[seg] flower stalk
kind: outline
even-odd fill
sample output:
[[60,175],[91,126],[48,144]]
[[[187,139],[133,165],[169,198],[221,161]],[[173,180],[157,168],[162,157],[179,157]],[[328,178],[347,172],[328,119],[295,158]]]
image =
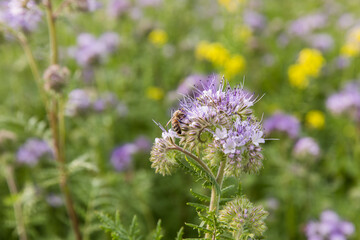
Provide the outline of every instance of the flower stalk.
[[[57,94],[53,94],[49,102],[48,109],[48,115],[53,136],[53,142],[55,150],[55,159],[59,162],[60,180],[60,187],[63,194],[65,198],[65,203],[66,207],[72,226],[75,236],[77,240],[81,240],[82,238],[78,220],[77,215],[75,211],[74,205],[69,188],[67,180],[66,164],[65,153],[65,137],[64,116],[61,102]],[[49,31],[50,51],[50,61],[51,65],[58,64],[58,51],[56,31],[55,18],[53,14],[52,5],[51,0],[47,0],[45,3],[48,26]]]
[[[20,240],[28,240],[24,221],[22,211],[21,202],[20,202],[16,199],[13,204],[14,211],[15,215],[15,219],[17,227],[17,232]],[[12,166],[6,166],[5,169],[5,176],[8,187],[10,192],[12,196],[14,196],[18,195],[18,191],[14,177],[13,168]]]

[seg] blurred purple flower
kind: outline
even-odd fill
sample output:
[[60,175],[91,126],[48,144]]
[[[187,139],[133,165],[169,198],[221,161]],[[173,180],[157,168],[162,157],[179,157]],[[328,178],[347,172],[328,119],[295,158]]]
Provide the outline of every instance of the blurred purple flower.
[[260,30],[264,28],[265,27],[266,21],[265,17],[261,14],[257,12],[250,10],[246,10],[244,13],[244,23],[254,30]]
[[293,21],[290,26],[288,30],[290,34],[293,34],[298,36],[302,36],[306,35],[310,33],[315,29],[319,29],[325,26],[327,22],[327,17],[323,14],[317,13],[313,13],[315,14],[311,14],[303,16]]
[[108,92],[109,93],[102,94],[98,99],[94,101],[93,105],[93,109],[97,112],[102,112],[106,110],[115,108],[119,102],[115,94]]
[[23,1],[17,0],[11,0],[9,1],[5,1],[0,3],[0,22],[16,30],[22,30],[27,32],[34,31],[37,27],[42,17],[42,13],[40,9],[37,5],[35,1],[33,0],[28,1],[24,7]]
[[327,99],[326,104],[327,107],[333,114],[338,115],[343,113],[347,113],[357,119],[360,119],[360,83],[358,82],[351,82],[346,85],[344,89],[339,92],[332,95]]
[[143,7],[156,7],[161,5],[163,1],[161,0],[137,0],[136,3],[138,6]]
[[69,93],[68,100],[66,107],[66,113],[68,116],[85,115],[90,110],[91,106],[91,101],[90,94],[86,91],[82,89],[75,89]]
[[268,135],[273,132],[281,132],[286,133],[289,137],[294,138],[298,136],[300,129],[300,125],[299,120],[294,117],[295,116],[285,114],[283,113],[275,113],[269,118],[264,121],[264,129],[266,134]]
[[35,166],[42,157],[49,157],[53,158],[53,152],[49,145],[44,141],[39,139],[33,138],[26,140],[25,144],[20,147],[17,153],[17,162],[23,164],[25,164],[31,166]]
[[114,149],[111,156],[111,162],[114,167],[117,171],[125,171],[130,166],[132,159],[133,154],[137,152],[138,149],[136,145],[132,143],[128,143]]
[[50,194],[46,197],[46,199],[47,203],[51,206],[55,208],[58,207],[62,206],[64,203],[62,198],[61,195],[57,195],[57,194],[52,193]]
[[349,13],[344,13],[346,14],[341,15],[337,22],[337,25],[341,28],[345,29],[350,27],[355,24],[355,19],[353,15]]
[[97,39],[92,35],[88,33],[83,33],[78,36],[77,41],[77,46],[69,49],[69,55],[76,59],[77,63],[81,66],[85,67],[94,65],[105,60],[108,56],[108,55],[116,50],[120,40],[119,36],[116,33],[110,32],[105,33]]
[[139,150],[144,151],[149,151],[151,148],[151,143],[149,139],[147,137],[143,136],[139,136],[135,141],[134,143]]
[[340,56],[335,59],[336,63],[336,65],[339,69],[343,69],[347,67],[347,65],[348,67],[350,63],[350,59],[347,57]]
[[[208,81],[209,77],[209,76],[198,74],[192,74],[194,75],[190,75],[183,80],[175,91],[170,91],[168,94],[168,99],[171,101],[177,100],[179,98],[183,97],[184,95],[188,95],[196,97],[200,91],[204,90]],[[220,85],[217,77],[215,82],[216,86]]]
[[304,158],[309,157],[314,158],[318,158],[320,154],[320,148],[316,141],[313,138],[309,137],[305,137],[298,140],[293,149],[293,154],[295,157]]
[[120,16],[129,10],[131,6],[131,4],[129,0],[111,0],[108,5],[107,9],[107,13],[110,17],[115,18],[119,17]]
[[348,235],[349,236],[354,233],[355,229],[354,225],[351,222],[343,221],[340,218],[336,213],[330,210],[326,210],[321,214],[320,221],[318,222],[311,221],[306,225],[305,232],[308,239],[309,240],[317,239],[322,240],[338,240],[342,239],[346,240]]
[[332,37],[328,34],[315,34],[308,37],[307,38],[307,39],[310,44],[312,48],[314,48],[318,49],[322,51],[326,51],[330,50],[333,46],[334,45],[334,41]]

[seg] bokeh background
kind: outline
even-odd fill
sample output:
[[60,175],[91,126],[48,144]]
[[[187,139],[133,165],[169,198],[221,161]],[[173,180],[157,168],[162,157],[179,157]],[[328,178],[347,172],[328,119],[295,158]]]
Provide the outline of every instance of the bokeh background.
[[[252,201],[263,205],[268,212],[266,239],[360,239],[360,92],[359,71],[360,39],[360,6],[358,0],[289,0],[285,1],[267,0],[135,0],[75,1],[59,10],[56,26],[61,65],[68,68],[68,80],[61,94],[65,117],[66,143],[66,158],[68,162],[69,183],[85,239],[105,239],[109,237],[100,229],[96,211],[113,214],[117,209],[125,226],[130,223],[134,214],[138,216],[142,231],[149,232],[155,227],[158,219],[162,220],[166,239],[173,239],[184,222],[196,222],[196,213],[186,202],[195,201],[189,192],[190,188],[203,190],[191,177],[180,172],[166,177],[155,174],[148,159],[152,143],[161,132],[152,119],[166,125],[183,94],[192,94],[192,86],[198,86],[212,74],[222,77],[231,85],[244,84],[244,88],[263,97],[254,107],[257,115],[262,117],[268,140],[264,146],[264,166],[258,175],[242,175],[240,192]],[[0,22],[3,30],[0,36],[0,148],[1,152],[0,205],[0,239],[18,239],[13,204],[21,204],[29,239],[72,239],[63,200],[58,185],[59,178],[52,155],[49,125],[39,89],[34,80],[25,53],[13,33],[23,30],[42,75],[49,65],[49,43],[44,8],[40,2],[32,1],[31,12],[23,22],[11,22],[7,16],[9,9],[8,0],[1,0],[0,5]],[[18,192],[11,194],[9,190],[9,166],[13,171]],[[197,237],[196,232],[186,226],[185,237]],[[64,1],[56,0],[53,4],[56,10]]]

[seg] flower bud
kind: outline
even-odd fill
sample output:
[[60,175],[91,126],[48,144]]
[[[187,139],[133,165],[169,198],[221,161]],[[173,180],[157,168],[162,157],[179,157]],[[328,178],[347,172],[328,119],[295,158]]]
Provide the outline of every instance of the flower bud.
[[52,65],[48,67],[44,73],[43,77],[45,81],[45,85],[44,86],[46,91],[53,91],[58,93],[62,91],[62,90],[66,85],[66,83],[70,74],[69,70],[65,67],[62,67],[58,65]]

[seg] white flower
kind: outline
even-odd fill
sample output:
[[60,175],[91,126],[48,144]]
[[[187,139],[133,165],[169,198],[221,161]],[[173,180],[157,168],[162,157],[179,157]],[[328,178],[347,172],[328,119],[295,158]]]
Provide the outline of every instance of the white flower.
[[223,144],[224,152],[225,154],[234,153],[235,153],[236,149],[236,145],[235,141],[231,140],[233,139],[229,139],[226,141],[227,142]]
[[174,137],[178,138],[178,136],[176,132],[171,129],[170,128],[168,132],[163,132],[162,134],[162,138],[165,139],[170,138],[174,138]]
[[215,140],[225,139],[227,136],[227,132],[226,128],[222,127],[221,129],[217,128],[215,131]]
[[254,145],[259,146],[259,143],[265,143],[265,141],[263,137],[262,139],[263,133],[264,132],[260,131],[258,132],[254,132],[252,137],[252,141]]

